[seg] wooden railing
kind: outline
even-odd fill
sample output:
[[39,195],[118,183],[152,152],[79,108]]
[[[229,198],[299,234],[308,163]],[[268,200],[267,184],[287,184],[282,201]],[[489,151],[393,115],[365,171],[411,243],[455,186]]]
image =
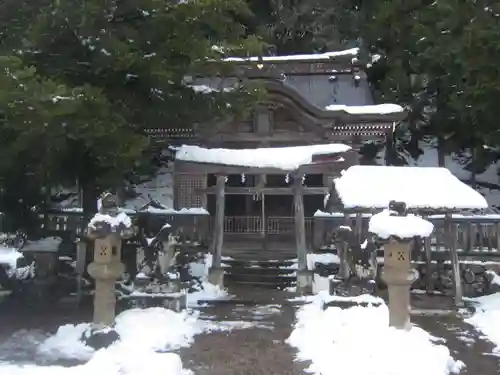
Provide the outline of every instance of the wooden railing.
[[[455,216],[452,220],[453,231],[457,249],[463,253],[478,253],[496,256],[500,256],[500,216],[474,216],[466,217]],[[206,243],[210,240],[212,221],[209,215],[189,214],[182,213],[172,214],[141,214],[129,213],[135,225],[141,228],[146,236],[151,237],[157,233],[165,223],[169,223],[175,231],[181,231],[188,237],[195,241]],[[81,235],[86,225],[81,212],[51,212],[40,216],[40,236],[60,236],[69,235],[76,236]],[[331,242],[332,233],[339,225],[347,225],[356,228],[356,218],[351,216],[346,224],[340,214],[338,217],[322,217],[306,218],[306,236],[312,247],[318,248]],[[226,234],[260,234],[262,229],[262,218],[258,216],[239,216],[235,217],[225,217],[224,230]],[[267,217],[265,222],[267,235],[280,235],[293,236],[295,230],[293,217]],[[444,217],[431,217],[430,220],[434,223],[435,229],[431,238],[431,245],[434,250],[441,251],[446,249],[445,242]],[[361,218],[361,235],[367,235],[369,216]]]
[[[491,255],[500,255],[500,215],[464,216],[455,215],[452,219],[452,227],[457,249],[461,252],[474,252],[491,253]],[[349,217],[346,223],[340,215],[336,217],[314,217],[314,227],[313,242],[315,247],[320,247],[331,240],[333,232],[339,225],[348,225],[356,229],[356,217]],[[441,251],[446,251],[444,223],[444,217],[440,216],[432,216],[428,219],[433,223],[435,228],[431,237],[431,245],[434,250]],[[364,215],[361,219],[361,235],[366,236],[368,232],[369,215]]]
[[[206,243],[209,237],[209,226],[210,216],[201,214],[171,213],[166,214],[158,213],[136,213],[132,212],[128,213],[137,229],[141,229],[146,237],[152,237],[157,234],[166,223],[170,224],[174,232],[184,235],[194,241]],[[75,211],[70,211],[64,212],[58,211],[54,211],[39,215],[40,223],[40,237],[49,236],[79,236],[83,234],[87,224],[83,217],[81,212]]]
[[[293,235],[295,232],[295,223],[293,217],[265,217],[264,228],[262,227],[262,216],[229,216],[224,218],[224,232],[232,234],[261,234],[264,229],[265,233],[269,235]],[[312,236],[313,218],[305,218],[306,231],[306,235]]]
[[[224,217],[224,233],[239,234],[256,234],[261,233],[262,229],[262,223],[261,216],[236,216],[234,217]],[[213,219],[211,222],[213,223]]]

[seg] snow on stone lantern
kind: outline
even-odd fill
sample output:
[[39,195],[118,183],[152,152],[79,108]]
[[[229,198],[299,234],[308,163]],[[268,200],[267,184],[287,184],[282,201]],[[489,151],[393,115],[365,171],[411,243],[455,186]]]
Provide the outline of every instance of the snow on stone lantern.
[[[117,334],[108,329],[114,324],[116,300],[115,291],[115,283],[123,273],[125,268],[121,260],[121,241],[131,237],[136,233],[131,220],[125,213],[119,212],[116,197],[107,193],[102,199],[102,204],[98,213],[88,223],[86,236],[94,241],[94,260],[88,267],[88,273],[95,281],[93,325],[91,332],[86,334],[89,345],[94,346],[105,346],[117,338]],[[89,343],[90,338],[99,336],[98,344]],[[102,344],[103,340],[108,342]]]
[[411,252],[415,238],[424,238],[430,236],[433,230],[433,224],[417,216],[406,213],[406,203],[391,201],[389,205],[389,209],[373,216],[369,223],[369,231],[384,242],[384,265],[382,277],[387,284],[389,297],[389,325],[399,329],[410,330],[410,287],[418,277],[417,271],[411,268]]

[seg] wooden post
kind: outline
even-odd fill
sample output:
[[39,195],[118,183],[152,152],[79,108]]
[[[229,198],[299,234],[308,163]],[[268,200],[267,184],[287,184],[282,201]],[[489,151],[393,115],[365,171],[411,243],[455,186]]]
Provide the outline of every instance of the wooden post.
[[225,182],[226,176],[222,175],[216,175],[216,211],[213,229],[212,252],[213,256],[212,261],[212,266],[209,273],[209,281],[213,284],[222,286],[223,280],[223,271],[221,267],[222,259],[222,253],[224,229],[225,201]]
[[326,219],[321,217],[313,217],[313,245],[316,249],[321,247],[324,243],[325,223]]
[[75,270],[77,277],[77,292],[76,294],[77,298],[77,302],[78,306],[81,302],[82,296],[83,276],[85,272],[87,255],[87,246],[86,241],[81,237],[76,244],[77,248],[76,257],[76,263]]
[[363,220],[361,212],[356,214],[355,225],[355,233],[357,240],[358,243],[361,243],[363,230]]
[[265,213],[266,212],[265,207],[265,194],[263,191],[261,194],[261,236],[264,250],[265,249],[267,248],[267,223]]
[[310,286],[310,277],[307,265],[307,253],[305,229],[305,220],[303,198],[302,176],[297,174],[293,176],[294,208],[295,234],[298,262],[297,281],[297,287],[302,290]]
[[462,288],[460,270],[458,254],[456,246],[456,237],[451,215],[446,213],[445,218],[445,233],[448,244],[448,249],[450,250],[450,254],[452,267],[453,280],[454,292],[454,302],[456,307],[464,307],[463,298],[463,292]]
[[[425,286],[427,294],[431,294],[433,292],[434,288],[432,277],[432,256],[431,241],[430,237],[423,238],[425,257]],[[429,218],[425,215],[424,218],[426,220]]]
[[[350,273],[347,261],[347,246],[348,246],[346,242],[344,242],[340,244],[342,248],[338,249],[338,254],[340,262],[339,267],[339,275],[342,280],[347,280],[350,276],[349,272]],[[349,216],[348,214],[344,213],[343,222],[342,226],[349,226],[350,228]]]
[[386,145],[385,156],[385,165],[388,166],[394,165],[394,156],[395,152],[394,147],[395,147],[394,140],[394,136],[392,132],[390,134],[386,134],[385,147]]

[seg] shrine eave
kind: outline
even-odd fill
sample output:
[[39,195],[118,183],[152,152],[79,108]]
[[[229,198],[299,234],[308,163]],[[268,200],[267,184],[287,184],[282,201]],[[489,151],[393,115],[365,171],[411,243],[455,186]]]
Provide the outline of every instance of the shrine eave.
[[330,163],[315,163],[302,165],[296,169],[287,169],[271,167],[239,166],[186,161],[176,160],[174,166],[174,174],[213,174],[217,175],[252,174],[296,174],[300,175],[311,174],[318,174],[332,172],[339,172],[349,167],[353,163],[346,159],[345,158],[344,160]]
[[405,110],[386,113],[349,113],[347,109],[329,110],[325,108],[321,108],[311,103],[302,95],[298,91],[284,85],[280,82],[272,81],[267,81],[266,86],[268,93],[267,101],[271,103],[278,103],[291,104],[296,106],[303,111],[318,119],[329,120],[333,120],[338,123],[367,123],[380,122],[387,123],[400,122],[407,118],[408,114]]

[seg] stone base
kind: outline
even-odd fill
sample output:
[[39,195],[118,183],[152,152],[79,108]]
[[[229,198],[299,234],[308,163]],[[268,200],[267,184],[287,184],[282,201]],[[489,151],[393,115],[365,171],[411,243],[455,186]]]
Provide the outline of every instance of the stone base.
[[209,270],[208,278],[208,282],[209,282],[214,285],[222,288],[224,285],[224,269],[211,267]]
[[312,271],[306,270],[301,270],[297,271],[297,285],[296,287],[297,293],[302,294],[311,294],[312,292],[313,279],[313,275]]
[[83,333],[81,340],[88,346],[96,350],[108,347],[115,342],[120,338],[117,332],[113,328],[107,327],[93,327]]
[[373,280],[361,280],[357,279],[343,280],[339,278],[335,277],[331,277],[329,281],[330,282],[329,295],[350,296],[358,296],[366,294],[376,294],[376,282]]
[[172,293],[171,295],[153,294],[149,295],[145,293],[143,295],[122,298],[128,302],[128,307],[131,308],[137,308],[135,307],[143,308],[160,307],[172,310],[178,312],[185,310],[187,307],[187,294],[181,293]]

